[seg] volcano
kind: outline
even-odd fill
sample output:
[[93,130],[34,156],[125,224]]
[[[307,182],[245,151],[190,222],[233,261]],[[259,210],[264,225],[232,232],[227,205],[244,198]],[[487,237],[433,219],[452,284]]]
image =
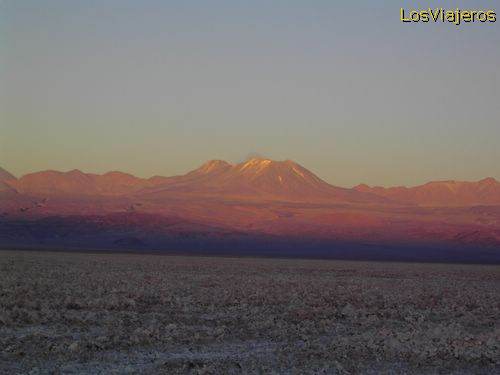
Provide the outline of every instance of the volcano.
[[26,196],[43,197],[75,197],[79,196],[128,197],[135,199],[152,199],[158,203],[165,199],[178,198],[199,199],[210,198],[237,200],[269,200],[299,202],[385,204],[397,204],[440,207],[486,205],[500,205],[500,182],[490,177],[476,182],[456,181],[437,181],[414,187],[372,187],[362,184],[351,189],[334,186],[324,181],[309,170],[292,160],[276,161],[264,158],[253,158],[242,163],[232,164],[222,160],[212,160],[183,175],[167,177],[157,176],[146,179],[137,177],[123,172],[113,171],[101,175],[75,170],[64,172],[50,170],[27,174],[19,179],[0,167],[0,192],[18,193]]
[[206,195],[230,198],[244,198],[295,201],[305,201],[358,202],[387,202],[386,198],[372,194],[330,185],[302,166],[290,160],[278,161],[261,158],[253,158],[245,162],[234,165],[220,160],[213,160],[206,163],[197,169],[185,175],[172,178],[150,189],[139,192],[146,196],[153,197],[159,197],[178,193],[194,195]]
[[439,181],[411,188],[403,187],[386,188],[361,185],[351,189],[333,186],[292,160],[277,161],[264,158],[253,158],[244,162],[232,164],[222,160],[212,160],[183,175],[167,177],[157,176],[146,179],[116,171],[103,174],[84,173],[78,169],[66,172],[45,171],[28,174],[18,179],[4,170],[0,172],[0,210],[0,247],[21,246],[33,247],[122,248],[218,251],[273,251],[277,254],[328,255],[331,248],[348,257],[367,256],[371,258],[401,256],[400,251],[422,251],[422,257],[428,256],[459,259],[461,251],[472,259],[500,259],[495,250],[500,248],[500,183],[491,177],[475,182]]

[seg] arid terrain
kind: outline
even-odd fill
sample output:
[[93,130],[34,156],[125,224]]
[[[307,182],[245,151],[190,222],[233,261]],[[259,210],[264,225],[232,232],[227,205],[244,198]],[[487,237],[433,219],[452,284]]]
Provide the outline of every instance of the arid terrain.
[[146,179],[115,171],[100,175],[76,170],[62,172],[50,170],[27,174],[19,178],[0,168],[0,249],[94,249],[178,252],[195,254],[268,256],[393,261],[430,261],[488,263],[500,264],[500,182],[488,177],[476,182],[458,181],[435,181],[420,186],[383,188],[361,185],[351,188],[340,187],[329,184],[301,165],[290,160],[278,161],[261,158],[253,158],[245,162],[233,164],[220,160],[212,160],[183,175],[166,177],[156,176]]
[[139,254],[0,251],[0,373],[11,374],[183,373],[228,374],[250,373],[415,374],[491,374],[500,372],[500,266],[331,261],[317,260],[202,257],[185,257]]

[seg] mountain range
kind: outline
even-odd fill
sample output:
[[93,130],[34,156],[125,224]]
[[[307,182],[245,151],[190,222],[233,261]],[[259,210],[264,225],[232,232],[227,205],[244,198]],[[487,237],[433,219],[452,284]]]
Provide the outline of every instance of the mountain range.
[[393,201],[411,203],[428,206],[462,206],[485,205],[500,205],[500,183],[493,178],[489,177],[476,182],[452,181],[442,181],[430,182],[423,185],[412,187],[392,187],[388,188],[380,187],[370,187],[364,184],[358,185],[354,189],[360,192],[370,193],[387,198]]
[[50,170],[27,174],[18,179],[4,169],[0,168],[0,191],[7,190],[33,196],[100,196],[144,195],[149,197],[175,194],[240,198],[253,198],[286,201],[368,203],[398,203],[440,207],[455,206],[500,205],[500,182],[491,177],[475,182],[451,181],[436,181],[413,187],[371,187],[365,184],[361,184],[351,189],[330,185],[302,166],[290,160],[276,161],[260,158],[254,158],[245,162],[234,165],[222,160],[211,160],[185,175],[169,177],[156,176],[146,179],[136,177],[130,174],[114,171],[100,175],[73,170],[68,172],[62,172]]
[[63,172],[49,170],[25,175],[18,179],[0,167],[0,247],[127,248],[172,251],[223,251],[239,254],[243,252],[288,255],[383,259],[405,259],[500,260],[500,183],[491,177],[475,182],[439,181],[413,187],[372,187],[362,184],[352,188],[337,187],[329,184],[304,167],[290,160],[278,161],[261,158],[254,158],[234,165],[221,160],[213,160],[181,176],[142,178],[116,171],[100,174],[85,173],[78,170]]

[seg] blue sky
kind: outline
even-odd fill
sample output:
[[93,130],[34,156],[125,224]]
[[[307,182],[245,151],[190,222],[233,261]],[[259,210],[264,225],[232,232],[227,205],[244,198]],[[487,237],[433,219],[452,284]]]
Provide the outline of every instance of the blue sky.
[[[274,159],[294,159],[334,185],[351,186],[361,182],[383,185],[412,185],[436,179],[479,179],[490,175],[500,180],[500,96],[499,89],[500,39],[499,23],[455,26],[448,24],[402,24],[399,19],[399,7],[411,8],[406,1],[117,1],[2,1],[0,11],[0,165],[18,175],[41,169],[81,169],[88,172],[122,170],[141,176],[182,174],[209,159],[218,158],[237,163],[251,153],[258,153]],[[477,9],[495,9],[496,1],[419,3],[424,7],[448,6]]]

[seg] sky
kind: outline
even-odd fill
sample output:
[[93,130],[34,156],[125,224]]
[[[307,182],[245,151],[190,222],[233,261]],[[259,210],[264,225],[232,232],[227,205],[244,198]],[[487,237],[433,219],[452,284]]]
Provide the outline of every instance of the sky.
[[412,5],[477,9],[495,9],[500,15],[499,1],[434,2],[298,0],[174,0],[88,0],[80,1],[0,0],[0,166],[19,176],[36,170],[80,170],[99,173],[117,169],[143,177],[182,174],[213,158],[239,163],[252,153],[278,160],[293,159],[331,184],[350,187],[362,182],[374,185],[416,185],[432,180],[476,180],[489,176],[500,179],[500,23],[454,25],[448,24],[407,24],[399,21],[400,8],[413,9]]

